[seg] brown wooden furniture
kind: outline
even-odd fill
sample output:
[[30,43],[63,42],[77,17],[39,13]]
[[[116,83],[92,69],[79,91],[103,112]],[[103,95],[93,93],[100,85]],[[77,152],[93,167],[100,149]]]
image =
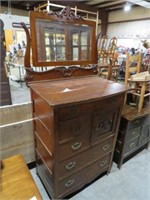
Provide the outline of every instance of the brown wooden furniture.
[[125,84],[128,85],[128,80],[130,77],[132,75],[140,72],[140,70],[142,62],[142,54],[140,53],[137,55],[130,55],[130,53],[128,52],[126,52],[126,58],[125,73]]
[[38,200],[42,200],[42,198],[35,183],[25,162],[25,161],[21,155],[16,155],[3,160],[2,161],[2,165],[0,181],[0,199],[3,200],[9,199],[10,200],[28,200],[34,197],[35,198]]
[[[144,98],[150,95],[149,86],[150,80],[150,76],[148,71],[146,72],[140,72],[142,60],[141,52],[137,55],[129,55],[129,53],[126,53],[126,61],[125,78],[125,85],[129,85],[130,87],[129,93],[137,97],[139,97],[138,106],[138,112],[142,112],[141,111],[143,107]],[[126,104],[126,99],[125,102]]]
[[149,127],[150,111],[150,107],[148,106],[143,109],[141,113],[138,113],[136,108],[126,105],[123,110],[119,130],[119,132],[115,149],[114,157],[113,160],[117,163],[119,168],[121,168],[122,164],[130,158],[137,154],[137,152],[138,152],[143,149],[148,147],[150,140],[150,131]]
[[143,107],[144,102],[144,98],[145,98],[149,96],[150,96],[150,75],[148,71],[144,72],[142,72],[134,75],[133,74],[129,80],[128,78],[128,82],[131,84],[135,84],[134,85],[133,93],[132,94],[137,97],[139,97],[138,108],[138,112],[142,112],[141,111]]
[[[95,44],[96,40],[93,34],[95,23],[84,20],[74,14],[67,8],[58,14],[36,13],[31,13],[31,33],[36,39],[35,23],[41,22],[42,32],[46,29],[46,33],[51,31],[52,26],[59,28],[58,24],[65,26],[67,34],[71,30],[78,35],[80,45],[76,47],[82,50],[82,43],[86,44],[86,51],[88,50],[83,60],[81,55],[78,61],[71,56],[66,60],[60,60],[51,58],[51,60],[40,61],[42,55],[37,51],[38,58],[33,54],[33,63],[44,66],[46,64],[50,66],[54,65],[53,69],[43,72],[35,72],[30,68],[29,57],[29,50],[27,45],[26,61],[25,59],[27,74],[26,80],[31,90],[33,109],[35,136],[35,148],[36,154],[37,172],[49,194],[52,198],[56,199],[65,197],[81,188],[93,180],[104,172],[109,174],[111,167],[114,150],[123,102],[126,89],[124,86],[107,80],[102,79],[97,76],[97,61],[95,53],[97,49]],[[43,43],[37,44],[35,40],[32,44],[35,49],[47,48]],[[66,54],[70,53],[75,48],[71,44],[67,44],[70,50],[65,50]],[[60,64],[65,65],[77,64],[81,66],[63,66],[55,67]],[[82,41],[80,37],[82,28],[85,36]],[[27,34],[30,33],[25,29]],[[65,16],[61,14],[65,12]],[[89,51],[89,44],[91,50]],[[65,38],[67,36],[63,34]],[[66,43],[63,45],[66,47]]]
[[48,192],[52,198],[62,198],[71,193],[79,189],[102,173],[105,172],[109,173],[111,168],[113,154],[117,135],[118,127],[120,120],[120,115],[124,98],[125,88],[120,84],[115,84],[105,79],[101,79],[96,76],[88,76],[84,77],[51,81],[29,84],[31,90],[33,105],[33,112],[35,120],[36,155],[37,157],[37,171]]
[[0,106],[9,105],[11,105],[12,104],[11,97],[10,89],[9,80],[6,73],[4,63],[6,54],[6,50],[4,46],[4,30],[3,32],[4,24],[3,22],[0,18],[0,24],[1,34],[0,38],[1,36],[0,43],[0,53],[1,57],[0,62]]
[[106,36],[102,36],[102,38],[100,38],[100,42],[97,44],[102,46],[98,47],[100,46],[96,47],[98,48],[98,52],[99,62],[108,62],[110,58],[111,59],[114,61],[116,59],[115,56],[115,51],[117,44],[117,38],[115,37],[111,38],[109,42],[108,46],[106,46],[108,42],[108,38]]

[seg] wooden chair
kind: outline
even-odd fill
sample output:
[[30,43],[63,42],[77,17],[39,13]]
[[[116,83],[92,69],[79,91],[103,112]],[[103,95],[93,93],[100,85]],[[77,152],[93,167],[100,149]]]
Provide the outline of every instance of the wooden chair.
[[145,97],[150,96],[150,75],[148,71],[139,73],[136,74],[131,76],[131,79],[127,80],[131,83],[134,83],[135,86],[134,87],[132,94],[139,97],[138,108],[138,112],[141,112],[143,107],[144,99]]
[[[115,55],[116,55],[115,49],[116,49],[117,42],[117,38],[115,37],[111,38],[111,39],[107,48],[106,47],[106,43],[108,43],[106,35],[105,37],[104,35],[101,39],[100,43],[99,41],[98,50],[99,62],[98,67],[100,66],[101,69],[99,71],[99,76],[103,77],[110,80],[117,81],[118,68]],[[102,68],[101,66],[107,66]]]
[[[98,50],[99,63],[100,62],[109,62],[109,58],[110,59],[114,60],[115,58],[115,51],[117,44],[117,38],[115,37],[111,38],[111,39],[107,48],[106,49],[106,44],[108,41],[106,43],[107,38],[103,36],[105,38],[102,38],[102,43],[101,41],[102,45],[102,48]],[[105,49],[104,47],[105,45]]]
[[130,55],[129,52],[126,52],[126,57],[125,72],[125,85],[128,86],[128,80],[130,77],[130,76],[140,72],[141,65],[142,61],[142,54],[140,53],[137,55]]
[[[134,96],[133,97],[134,101],[135,99],[134,97],[137,96],[139,97],[138,106],[138,112],[141,112],[143,107],[144,99],[146,97],[150,95],[149,87],[150,81],[150,75],[148,71],[140,73],[141,64],[142,62],[142,58],[141,54],[137,55],[129,55],[129,53],[126,53],[126,62],[125,79],[125,84],[127,87],[128,85],[130,89],[129,89],[128,93],[130,93]],[[125,102],[126,104],[127,99],[127,95],[126,94]]]
[[98,64],[98,74],[99,76],[104,78],[108,80],[110,80],[110,79],[112,75],[112,59],[109,59],[109,63],[102,63],[102,62]]

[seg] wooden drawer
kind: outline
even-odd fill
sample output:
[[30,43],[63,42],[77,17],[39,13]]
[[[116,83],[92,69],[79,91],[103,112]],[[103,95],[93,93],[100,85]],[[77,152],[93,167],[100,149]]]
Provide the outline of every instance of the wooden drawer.
[[105,100],[97,101],[94,105],[94,111],[101,110],[105,110],[105,111],[113,108],[116,107],[115,109],[117,110],[121,103],[123,99],[123,96],[122,95],[118,95],[116,96],[112,96],[114,97],[103,99]]
[[82,168],[88,165],[94,161],[102,157],[106,154],[107,154],[112,151],[113,139],[112,137],[108,139],[103,141],[97,145],[92,147],[85,151],[64,161],[62,162],[60,162],[59,169],[59,177],[64,177],[69,175],[75,172],[75,171],[79,171]]
[[142,124],[142,118],[138,118],[129,122],[129,128],[133,128],[140,127]]
[[149,131],[150,125],[148,124],[146,124],[146,125],[142,127],[141,132],[141,134],[139,142],[141,144],[145,142],[149,142],[147,141],[150,140],[150,129]]
[[63,107],[59,109],[59,118],[61,121],[70,119],[78,117],[82,114],[86,115],[86,113],[91,113],[93,109],[93,103],[85,103],[87,104],[82,104],[69,106]]
[[76,118],[65,121],[61,121],[59,124],[59,141],[65,142],[66,139],[73,138],[78,135],[82,135],[83,133],[85,134],[86,132],[86,137],[89,137],[91,131],[92,115],[88,114],[89,115],[86,115]]
[[37,169],[37,173],[41,175],[42,177],[43,178],[44,178],[50,187],[49,189],[52,190],[53,186],[53,178],[52,174],[47,167],[47,165],[45,165],[45,163],[43,159],[39,153],[37,152],[36,151],[36,155],[37,161],[36,159]]
[[78,172],[71,175],[66,178],[61,180],[59,183],[58,190],[60,195],[61,194],[66,193],[75,188],[79,185],[82,184],[86,183],[86,180],[90,179],[92,177],[96,177],[98,175],[105,169],[107,170],[109,163],[110,158],[110,154],[109,154],[104,157],[101,158],[87,166]]
[[33,94],[32,94],[34,98],[33,101],[33,113],[35,114],[35,118],[37,116],[47,128],[53,132],[54,130],[54,124],[53,111],[54,113],[52,106],[51,108],[47,102],[46,102],[35,93],[33,91]]
[[141,127],[137,127],[137,128],[130,129],[125,133],[126,135],[126,142],[127,142],[139,136],[140,136]]
[[41,121],[36,118],[35,121],[35,131],[36,137],[39,137],[42,141],[51,155],[53,154],[54,150],[54,137],[52,133],[41,123]]
[[95,143],[102,139],[102,137],[106,137],[112,134],[114,134],[116,127],[116,122],[117,124],[116,118],[117,120],[117,114],[115,110],[110,110],[106,112],[98,111],[100,112],[95,112],[94,114],[93,121],[92,134],[91,143]]
[[138,146],[139,137],[136,137],[136,138],[127,143],[125,143],[124,150],[124,155],[129,153],[130,152],[135,150]]
[[49,171],[50,174],[52,174],[53,168],[53,164],[54,160],[53,158],[47,150],[43,143],[41,141],[37,136],[36,138],[36,151],[39,156],[40,154],[40,156],[42,159],[44,163]]
[[59,145],[59,159],[60,161],[72,156],[84,150],[85,149],[87,149],[90,145],[90,136],[85,134],[80,135],[82,136],[78,135],[72,140],[66,143],[62,144]]

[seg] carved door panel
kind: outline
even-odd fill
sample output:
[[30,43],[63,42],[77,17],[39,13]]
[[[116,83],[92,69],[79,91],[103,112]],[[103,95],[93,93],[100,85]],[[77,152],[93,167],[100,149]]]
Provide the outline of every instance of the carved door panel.
[[117,112],[113,110],[112,110],[105,112],[106,113],[99,111],[100,112],[95,112],[94,115],[93,120],[92,137],[91,139],[92,143],[93,143],[97,142],[103,138],[104,138],[112,134],[114,134],[115,129],[116,121]]

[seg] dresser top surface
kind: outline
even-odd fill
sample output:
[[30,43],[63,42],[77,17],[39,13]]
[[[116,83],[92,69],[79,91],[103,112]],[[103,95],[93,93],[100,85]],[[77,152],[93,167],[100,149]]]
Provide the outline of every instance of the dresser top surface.
[[82,77],[78,78],[56,80],[44,82],[40,82],[29,84],[29,87],[38,94],[46,101],[52,106],[56,106],[64,104],[73,103],[77,103],[87,101],[105,99],[103,98],[114,96],[120,93],[122,93],[126,92],[127,88],[121,84],[112,82],[105,79],[100,78],[97,76],[90,76],[86,77]]

